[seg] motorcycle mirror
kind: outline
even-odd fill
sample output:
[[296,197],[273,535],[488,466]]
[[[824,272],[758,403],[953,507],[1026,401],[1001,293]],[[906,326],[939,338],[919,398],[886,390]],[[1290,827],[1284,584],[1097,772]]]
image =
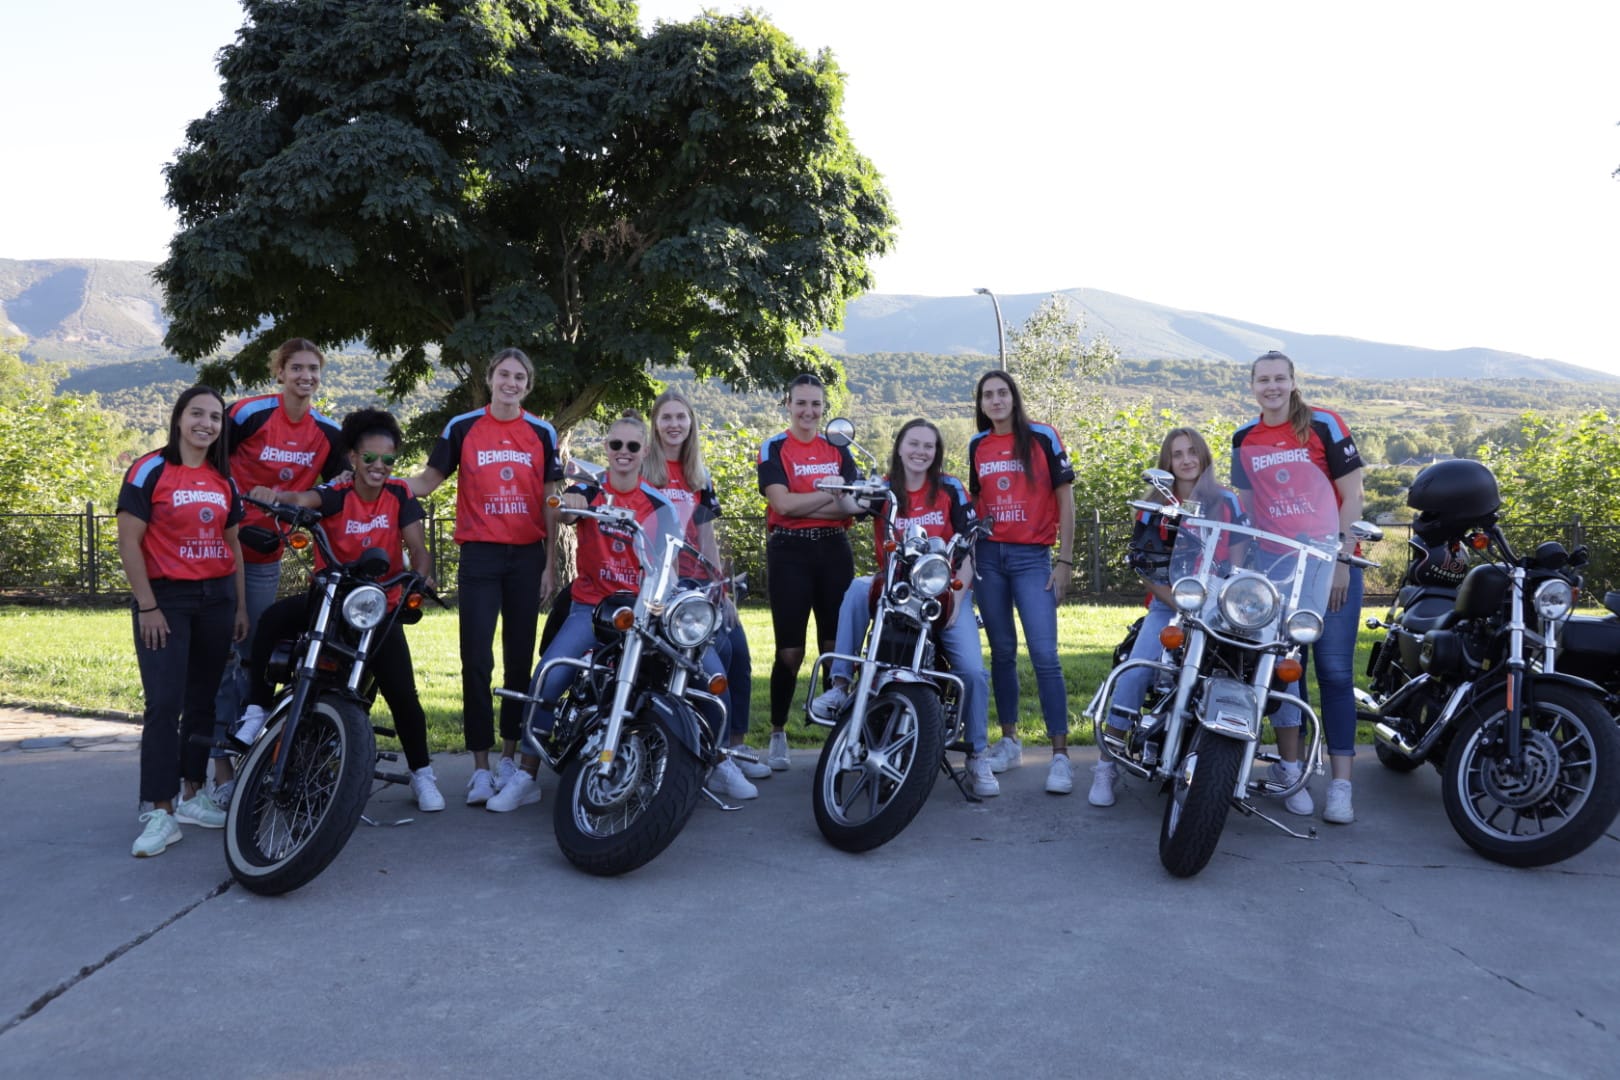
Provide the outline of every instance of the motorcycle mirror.
[[827,424],[825,431],[825,437],[832,445],[842,448],[852,445],[854,441],[855,429],[853,422],[846,418],[840,417],[832,420]]
[[1155,468],[1145,469],[1141,475],[1142,481],[1158,488],[1163,488],[1173,486],[1175,477],[1171,472]]
[[1379,526],[1364,520],[1358,520],[1351,525],[1350,530],[1352,536],[1358,541],[1373,542],[1381,541],[1384,537],[1383,531]]

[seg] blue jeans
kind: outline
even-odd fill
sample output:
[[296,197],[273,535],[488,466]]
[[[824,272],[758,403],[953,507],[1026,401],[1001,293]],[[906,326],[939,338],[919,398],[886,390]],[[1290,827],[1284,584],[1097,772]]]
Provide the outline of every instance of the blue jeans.
[[751,654],[745,631],[739,619],[735,626],[721,629],[714,642],[714,650],[725,672],[728,683],[728,702],[729,734],[733,742],[743,740],[749,728],[752,690]]
[[[232,646],[215,699],[214,741],[222,742],[228,730],[240,717],[249,700],[248,664],[252,655],[252,643],[262,614],[277,598],[281,566],[279,561],[260,563],[244,561],[246,608],[248,620],[248,636]],[[224,756],[225,750],[218,749],[212,752],[213,757]]]
[[[1351,566],[1346,599],[1338,610],[1324,613],[1323,637],[1309,649],[1321,693],[1320,713],[1329,755],[1334,756],[1355,756],[1356,711],[1354,696],[1354,655],[1360,624],[1364,590],[1363,569]],[[1302,718],[1293,706],[1283,706],[1272,718],[1273,728],[1299,726]],[[1297,694],[1300,686],[1294,683],[1289,689]]]
[[1057,649],[1057,608],[1055,594],[1046,588],[1052,568],[1050,549],[1045,546],[981,541],[976,548],[977,602],[991,650],[991,678],[999,721],[1005,728],[1016,724],[1019,714],[1019,689],[1017,667],[1018,638],[1013,616],[1015,607],[1035,674],[1039,701],[1049,737],[1067,736],[1068,726],[1067,693]]
[[[1108,721],[1110,726],[1123,731],[1128,725],[1118,722],[1121,718],[1114,716],[1114,712],[1124,712],[1134,719],[1139,713],[1148,688],[1156,673],[1150,668],[1134,668],[1122,674],[1115,684]],[[1159,660],[1165,649],[1160,641],[1160,633],[1175,615],[1174,610],[1155,596],[1149,606],[1129,656],[1130,660]]]
[[[597,646],[598,639],[592,616],[594,605],[575,602],[534,672],[536,676],[547,661],[561,657],[581,658]],[[555,721],[554,706],[580,673],[580,668],[561,665],[548,674],[538,690],[539,703],[535,712],[536,727],[543,732],[549,732]],[[720,673],[723,669],[716,651],[712,647],[703,655],[702,668],[710,674]]]
[[[966,590],[956,596],[960,611],[954,623],[940,634],[940,642],[951,669],[963,681],[963,713],[964,733],[974,753],[981,753],[987,749],[989,682],[983,666],[982,647],[973,613],[972,591]],[[856,578],[846,591],[840,607],[835,651],[847,654],[859,654],[870,619],[870,592],[872,577]],[[847,661],[833,661],[829,677],[853,682],[854,665]]]

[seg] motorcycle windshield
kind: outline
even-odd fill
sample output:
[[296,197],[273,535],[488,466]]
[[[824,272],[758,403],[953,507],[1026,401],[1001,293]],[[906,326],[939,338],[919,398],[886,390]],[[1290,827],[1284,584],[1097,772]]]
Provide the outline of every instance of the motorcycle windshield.
[[1192,512],[1181,517],[1171,557],[1171,582],[1193,577],[1201,582],[1209,616],[1250,635],[1303,610],[1325,613],[1340,541],[1337,497],[1332,483],[1303,450],[1247,447],[1240,449],[1235,474],[1238,484],[1238,506],[1223,492],[1211,491]]

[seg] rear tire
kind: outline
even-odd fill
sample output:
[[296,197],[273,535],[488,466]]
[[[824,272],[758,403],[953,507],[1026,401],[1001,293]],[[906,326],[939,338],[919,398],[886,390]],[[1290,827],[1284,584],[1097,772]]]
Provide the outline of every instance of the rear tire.
[[1573,687],[1551,684],[1536,687],[1534,706],[1525,708],[1521,723],[1525,765],[1522,775],[1511,774],[1498,764],[1485,744],[1502,738],[1508,713],[1501,705],[1478,703],[1461,719],[1447,753],[1442,785],[1446,813],[1463,841],[1488,859],[1514,867],[1533,867],[1557,862],[1581,852],[1606,832],[1620,811],[1620,729],[1595,696]]
[[679,833],[693,813],[701,794],[703,771],[698,760],[658,722],[644,715],[628,721],[622,729],[620,750],[608,777],[599,776],[595,754],[576,754],[561,773],[561,789],[554,805],[554,824],[557,844],[569,862],[583,871],[598,876],[614,876],[637,869],[661,853]]
[[1394,772],[1404,774],[1412,772],[1421,767],[1424,759],[1414,759],[1403,756],[1381,743],[1375,741],[1374,748],[1377,759],[1384,767]]
[[[225,826],[226,860],[233,875],[246,889],[262,895],[279,895],[298,888],[320,874],[343,848],[357,825],[367,800],[376,758],[375,738],[366,711],[356,702],[330,694],[317,699],[298,723],[290,744],[283,748],[286,719],[261,735],[241,763]],[[277,752],[286,752],[287,762],[280,794],[270,792]]]
[[812,796],[816,823],[830,844],[854,854],[874,849],[894,838],[911,822],[926,801],[938,775],[944,749],[940,701],[934,687],[907,683],[892,683],[870,699],[864,718],[848,712],[823,746],[814,777]]
[[1188,751],[1169,786],[1169,796],[1161,825],[1159,852],[1162,864],[1175,877],[1190,877],[1201,871],[1216,850],[1232,800],[1244,756],[1249,750],[1249,744],[1201,730],[1195,734]]

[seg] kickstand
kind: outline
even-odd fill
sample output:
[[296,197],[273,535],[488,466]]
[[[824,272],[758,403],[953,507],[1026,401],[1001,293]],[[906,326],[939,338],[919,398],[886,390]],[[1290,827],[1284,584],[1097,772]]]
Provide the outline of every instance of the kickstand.
[[372,827],[394,827],[406,825],[414,822],[415,818],[411,817],[399,819],[389,822],[378,821],[363,813],[360,818],[361,822]]
[[742,805],[729,803],[722,799],[705,786],[701,790],[702,795],[709,799],[722,811],[741,811]]
[[1315,840],[1319,838],[1315,826],[1310,826],[1307,833],[1301,833],[1290,828],[1282,822],[1260,811],[1250,803],[1234,799],[1232,805],[1246,816],[1256,816],[1292,837],[1304,840]]
[[953,766],[947,757],[942,754],[940,765],[943,772],[955,783],[965,800],[971,803],[979,803],[985,801],[969,789],[967,781],[968,774],[965,769],[958,769]]

